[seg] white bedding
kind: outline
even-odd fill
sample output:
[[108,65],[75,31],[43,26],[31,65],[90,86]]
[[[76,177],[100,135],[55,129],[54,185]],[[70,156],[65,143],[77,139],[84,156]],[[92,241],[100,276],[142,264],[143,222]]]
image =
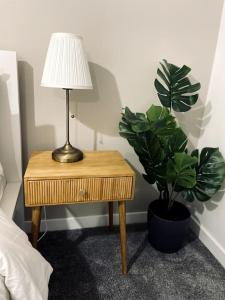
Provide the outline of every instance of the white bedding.
[[[28,240],[27,235],[11,220],[5,214],[1,208],[0,211],[0,277],[4,279],[4,283],[10,295],[10,299],[15,300],[48,300],[48,284],[52,269],[51,265],[44,259],[38,251],[33,248]],[[2,289],[3,285],[1,285]]]
[[7,182],[6,186],[5,187],[3,195],[0,201],[0,207],[9,218],[12,219],[14,215],[15,211],[15,209],[18,199],[18,197],[21,185],[21,182]]
[[0,300],[10,300],[10,297],[9,292],[5,285],[5,279],[4,277],[0,275]]
[[6,181],[3,169],[1,162],[0,163],[0,201],[1,201],[3,194],[6,184]]

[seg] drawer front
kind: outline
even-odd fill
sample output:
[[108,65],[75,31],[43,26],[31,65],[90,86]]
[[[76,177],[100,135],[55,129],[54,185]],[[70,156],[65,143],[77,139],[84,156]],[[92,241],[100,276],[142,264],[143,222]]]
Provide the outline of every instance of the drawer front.
[[133,195],[133,188],[134,181],[133,177],[117,177],[113,178],[82,178],[59,180],[26,180],[24,184],[25,192],[25,205],[28,206],[49,205],[66,204],[78,202],[78,203],[93,202],[103,201],[126,200],[132,199]]

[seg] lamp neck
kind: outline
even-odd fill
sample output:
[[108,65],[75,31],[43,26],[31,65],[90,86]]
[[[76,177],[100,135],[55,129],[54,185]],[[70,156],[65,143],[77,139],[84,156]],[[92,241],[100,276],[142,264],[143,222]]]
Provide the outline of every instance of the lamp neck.
[[69,137],[69,97],[70,89],[65,89],[66,91],[66,144],[70,144]]

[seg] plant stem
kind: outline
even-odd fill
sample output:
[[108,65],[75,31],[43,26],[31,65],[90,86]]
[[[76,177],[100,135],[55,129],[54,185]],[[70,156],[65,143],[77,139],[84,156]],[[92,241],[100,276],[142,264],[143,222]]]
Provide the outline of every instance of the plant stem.
[[168,210],[169,212],[172,207],[175,199],[172,198],[176,184],[176,179],[173,185],[172,184],[172,189],[171,193],[169,197]]
[[178,192],[173,199],[171,198],[169,202],[168,209],[169,212],[172,207],[174,202],[179,194]]
[[172,200],[172,198],[174,191],[175,185],[173,185],[171,193],[169,197],[169,200]]
[[165,197],[164,195],[165,200],[168,200],[169,202],[169,195],[168,186],[166,185],[164,193]]
[[179,194],[179,193],[178,191],[173,200],[174,202],[176,199]]
[[170,105],[169,110],[171,114],[172,105],[171,96],[171,88],[169,91]]
[[173,191],[172,191],[169,201],[168,207],[168,211],[170,211],[172,208],[173,204],[175,200],[175,198],[173,199],[172,197]]

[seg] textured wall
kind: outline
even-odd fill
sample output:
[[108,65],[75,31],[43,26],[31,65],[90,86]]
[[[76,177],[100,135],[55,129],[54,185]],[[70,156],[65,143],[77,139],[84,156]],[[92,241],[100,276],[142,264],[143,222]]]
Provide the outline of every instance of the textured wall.
[[[78,120],[71,119],[71,141],[83,149],[118,149],[131,162],[138,172],[142,171],[140,164],[125,140],[119,138],[117,126],[120,116],[121,107],[128,105],[133,111],[145,111],[152,103],[158,101],[153,86],[158,61],[164,58],[179,65],[185,63],[193,68],[192,76],[202,83],[201,99],[200,103],[191,115],[187,114],[182,121],[194,145],[201,134],[201,120],[193,127],[192,118],[201,119],[203,109],[201,104],[206,97],[217,37],[223,0],[212,1],[208,0],[167,0],[94,0],[19,0],[0,0],[0,48],[14,50],[18,52],[22,117],[24,160],[25,164],[32,150],[52,149],[63,144],[65,139],[65,117],[64,112],[65,106],[64,93],[59,90],[40,87],[40,83],[44,61],[51,32],[69,32],[82,34],[87,52],[94,84],[94,91],[73,91],[71,99],[71,112],[76,113]],[[152,188],[145,183],[142,178],[137,176],[136,200],[127,207],[129,211],[144,211],[150,199],[154,197]],[[72,207],[68,210],[62,207],[48,209],[48,218],[63,217],[70,215],[86,215],[104,212],[104,205],[92,206],[80,206]]]

